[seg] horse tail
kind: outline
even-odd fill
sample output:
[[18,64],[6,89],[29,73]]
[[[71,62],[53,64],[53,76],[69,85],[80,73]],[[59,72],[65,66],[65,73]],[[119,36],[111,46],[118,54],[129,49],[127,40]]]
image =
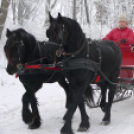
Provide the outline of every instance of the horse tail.
[[89,85],[84,93],[84,99],[88,106],[93,104],[94,106],[94,102],[93,95],[94,95],[93,88]]

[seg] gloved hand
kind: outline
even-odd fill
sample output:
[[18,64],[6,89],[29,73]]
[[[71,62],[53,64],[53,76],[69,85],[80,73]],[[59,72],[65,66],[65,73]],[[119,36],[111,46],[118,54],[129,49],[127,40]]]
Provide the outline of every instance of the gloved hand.
[[134,53],[134,46],[131,47],[131,52]]
[[119,41],[121,42],[119,43],[123,44],[127,42],[127,40],[125,39],[123,39]]
[[134,52],[134,44],[132,44],[131,51],[133,54]]

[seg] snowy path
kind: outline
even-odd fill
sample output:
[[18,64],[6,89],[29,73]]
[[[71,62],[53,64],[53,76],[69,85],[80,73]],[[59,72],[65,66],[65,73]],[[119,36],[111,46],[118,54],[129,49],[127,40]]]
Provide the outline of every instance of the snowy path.
[[[60,129],[63,125],[63,123],[62,118],[66,110],[65,109],[65,95],[63,90],[59,87],[57,83],[53,84],[44,84],[43,88],[35,95],[37,96],[39,103],[39,108],[40,114],[43,120],[42,125],[39,129],[33,130],[31,130],[27,129],[27,125],[26,125],[22,122],[21,115],[21,98],[23,94],[25,91],[22,85],[19,81],[19,80],[14,78],[14,76],[10,76],[6,74],[6,73],[2,68],[0,71],[0,134],[60,134]],[[90,128],[87,132],[82,132],[84,133],[77,132],[78,127],[80,122],[80,117],[79,110],[77,110],[74,116],[73,121],[73,129],[75,134],[134,134],[134,99],[132,98],[131,98],[124,101],[116,103],[113,104],[112,113],[112,121],[110,125],[108,126],[104,126],[100,125],[103,114],[99,108],[93,109],[89,109],[87,106],[87,111],[90,118],[91,127]]]

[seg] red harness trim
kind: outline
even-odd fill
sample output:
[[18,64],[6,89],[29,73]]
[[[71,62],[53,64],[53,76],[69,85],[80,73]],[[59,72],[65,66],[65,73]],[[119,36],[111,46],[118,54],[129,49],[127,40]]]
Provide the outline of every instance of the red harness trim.
[[98,75],[97,77],[96,75],[95,82],[96,83],[100,82],[100,75]]
[[42,68],[41,65],[42,64],[37,64],[39,65],[25,65],[25,70],[30,69],[40,69],[53,70],[60,71],[62,69],[58,67],[46,67]]
[[[41,64],[37,64],[39,65],[25,65],[25,70],[30,69],[39,69],[52,70],[60,71],[62,69],[58,67],[43,67],[42,69]],[[17,78],[18,77],[18,73],[16,73],[15,78]]]
[[[37,64],[39,65],[25,65],[25,70],[30,69],[39,69],[52,70],[61,71],[61,68],[57,67],[43,67],[42,69],[41,64]],[[97,77],[96,75],[95,82],[96,83],[100,82],[100,75],[98,75]],[[15,78],[19,77],[18,76],[18,74],[16,72]]]
[[18,73],[16,73],[15,76],[15,78],[18,78]]

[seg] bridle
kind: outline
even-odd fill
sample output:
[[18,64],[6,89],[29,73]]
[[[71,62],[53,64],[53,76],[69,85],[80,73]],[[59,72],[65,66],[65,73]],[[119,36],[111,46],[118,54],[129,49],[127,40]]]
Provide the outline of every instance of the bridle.
[[[55,45],[59,46],[59,47],[56,52],[56,56],[58,57],[65,56],[69,56],[74,57],[84,49],[85,49],[87,46],[89,51],[89,45],[87,44],[91,44],[91,42],[87,42],[86,38],[82,46],[79,50],[72,52],[68,53],[70,52],[65,52],[63,46],[64,38],[63,37],[64,31],[64,27],[66,26],[62,25],[63,29],[62,31],[62,28],[58,28],[60,29],[58,33],[58,34],[53,30],[51,28],[52,34],[53,32],[58,42],[59,38],[61,40],[61,44],[60,44],[50,41],[46,42],[49,44]],[[88,57],[89,57],[88,53],[87,56]]]
[[[20,45],[18,47],[19,60],[22,61],[20,60],[24,58],[25,49],[25,46],[23,40],[20,40]],[[23,52],[22,53],[22,51],[23,51]]]
[[[42,57],[31,61],[26,63],[23,64],[23,61],[25,57],[26,48],[25,47],[23,40],[21,40],[17,42],[13,41],[13,45],[12,50],[16,45],[17,47],[18,57],[12,57],[13,62],[14,61],[18,61],[21,62],[16,65],[17,69],[20,69],[23,65],[24,67],[24,64],[28,65],[31,64],[32,64],[39,61],[41,62],[42,60],[48,58],[46,57]],[[33,52],[30,57],[32,57],[34,54],[37,48],[39,49],[39,57],[40,57],[40,51],[38,43],[37,42],[37,46],[34,48]]]
[[[18,55],[20,57],[14,57],[10,58],[14,61],[17,61],[22,62],[24,57],[25,50],[25,46],[22,39],[21,41],[20,39],[20,42],[17,42],[13,41],[12,51],[13,51],[14,48],[17,47]],[[10,56],[11,54],[12,52],[10,52]],[[6,50],[5,52],[7,53]],[[17,45],[16,46],[16,44],[17,44]],[[12,61],[11,62],[12,64]]]

